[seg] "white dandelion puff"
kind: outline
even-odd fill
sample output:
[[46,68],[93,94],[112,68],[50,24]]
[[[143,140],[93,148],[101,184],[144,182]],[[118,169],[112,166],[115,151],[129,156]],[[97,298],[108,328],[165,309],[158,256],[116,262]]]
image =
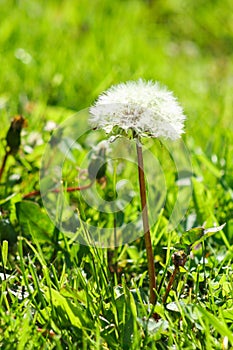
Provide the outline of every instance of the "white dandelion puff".
[[107,91],[100,95],[96,102],[90,109],[90,117],[89,121],[93,128],[102,129],[107,133],[111,133],[116,136],[123,134],[127,136],[137,138],[136,146],[137,152],[138,174],[140,190],[142,219],[144,232],[145,244],[147,253],[150,297],[150,303],[155,305],[156,301],[156,278],[154,260],[154,255],[152,247],[147,204],[147,199],[142,146],[140,139],[142,136],[159,137],[169,138],[174,140],[180,137],[183,132],[185,118],[182,108],[177,101],[172,92],[161,86],[158,82],[146,81],[140,79],[135,82],[131,81],[110,87]]
[[131,81],[113,86],[99,96],[95,104],[90,109],[90,124],[97,129],[103,129],[107,133],[113,132],[116,127],[127,134],[131,130],[136,136],[149,136],[157,138],[162,137],[174,140],[180,137],[183,132],[185,117],[183,110],[172,93],[162,86],[157,82],[149,81],[145,81],[140,78],[137,82]]

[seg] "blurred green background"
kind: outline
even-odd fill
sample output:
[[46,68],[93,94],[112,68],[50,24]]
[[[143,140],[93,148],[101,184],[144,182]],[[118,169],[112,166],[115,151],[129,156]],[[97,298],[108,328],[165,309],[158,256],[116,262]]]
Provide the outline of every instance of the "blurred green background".
[[[172,89],[187,113],[186,133],[190,143],[194,143],[203,148],[207,153],[220,152],[232,126],[233,56],[233,2],[229,0],[197,0],[193,1],[177,0],[122,0],[64,1],[0,0],[0,113],[7,113],[7,117],[20,112],[27,114],[33,104],[60,106],[77,111],[90,105],[101,92],[112,84],[141,77],[147,79],[158,80]],[[33,126],[33,112],[28,117]],[[216,131],[219,136],[217,144],[214,140]]]

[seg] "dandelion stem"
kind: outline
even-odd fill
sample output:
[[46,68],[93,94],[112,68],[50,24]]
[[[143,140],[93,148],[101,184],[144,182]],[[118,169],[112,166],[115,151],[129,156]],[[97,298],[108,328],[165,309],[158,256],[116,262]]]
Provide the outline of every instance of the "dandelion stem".
[[162,301],[163,303],[164,304],[165,304],[168,296],[173,284],[178,271],[179,271],[179,266],[175,267],[175,268],[171,276],[167,287],[166,290],[165,294]]
[[149,226],[148,211],[147,204],[146,191],[144,171],[144,165],[143,160],[142,149],[139,138],[137,140],[136,146],[137,148],[138,170],[139,182],[140,190],[141,204],[142,216],[144,232],[145,243],[147,255],[148,265],[149,282],[150,296],[150,303],[154,305],[156,302],[156,296],[155,292],[156,288],[156,281],[154,261],[154,257],[152,248],[150,231]]
[[[88,184],[83,186],[67,187],[65,190],[65,192],[71,192],[80,191],[88,189],[93,185],[94,181],[92,181],[92,182]],[[32,197],[41,195],[41,192],[39,190],[35,190],[35,191],[30,192],[24,195],[23,198],[23,199],[27,199]],[[50,191],[48,192],[56,193],[60,193],[60,188],[57,188]]]
[[171,276],[162,301],[163,303],[164,304],[165,304],[170,291],[172,287],[176,276],[179,271],[180,267],[184,267],[185,264],[187,259],[187,255],[185,251],[183,250],[178,250],[180,251],[176,251],[172,256],[172,260],[175,267],[173,272]]
[[8,152],[7,150],[4,156],[0,170],[0,182],[2,177],[2,176],[5,168],[8,157],[10,154],[9,150]]

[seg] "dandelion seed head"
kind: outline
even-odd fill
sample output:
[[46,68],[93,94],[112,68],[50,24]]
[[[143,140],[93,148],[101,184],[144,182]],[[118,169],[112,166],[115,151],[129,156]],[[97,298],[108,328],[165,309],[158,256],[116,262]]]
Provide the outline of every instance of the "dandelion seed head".
[[147,81],[140,79],[137,81],[130,81],[113,86],[99,96],[95,104],[90,109],[90,123],[94,128],[102,129],[107,133],[113,132],[113,128],[117,127],[127,134],[130,130],[139,136],[163,137],[174,140],[180,137],[183,132],[185,117],[183,110],[172,93],[158,83],[159,82]]

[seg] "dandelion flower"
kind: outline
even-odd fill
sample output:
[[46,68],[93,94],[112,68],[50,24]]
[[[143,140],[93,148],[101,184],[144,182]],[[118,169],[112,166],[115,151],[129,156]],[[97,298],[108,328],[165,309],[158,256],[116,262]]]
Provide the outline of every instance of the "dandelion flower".
[[185,117],[183,110],[172,93],[162,86],[157,82],[149,81],[145,81],[140,78],[137,82],[131,81],[113,86],[99,96],[95,104],[90,109],[90,124],[99,129],[103,129],[107,133],[113,132],[116,127],[118,131],[128,133],[133,131],[133,134],[139,136],[149,136],[157,138],[162,137],[174,140],[180,137],[183,132]]
[[136,142],[138,169],[138,173],[140,192],[142,217],[146,251],[147,251],[150,299],[150,303],[154,305],[156,302],[156,280],[154,260],[154,255],[152,247],[147,206],[147,200],[143,158],[142,145],[139,139],[143,136],[171,138],[173,140],[178,139],[183,132],[185,118],[182,108],[178,103],[172,92],[161,86],[158,82],[146,81],[140,79],[135,82],[131,81],[110,87],[107,91],[100,95],[95,104],[90,109],[90,122],[92,126],[98,129],[103,129],[107,133],[112,133],[115,135],[124,134],[136,138]]

